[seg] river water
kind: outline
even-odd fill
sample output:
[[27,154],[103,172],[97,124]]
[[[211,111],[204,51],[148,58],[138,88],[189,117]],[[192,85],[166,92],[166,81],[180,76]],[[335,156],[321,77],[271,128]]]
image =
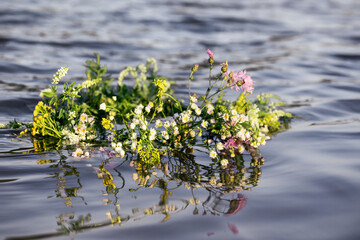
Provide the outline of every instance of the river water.
[[[250,189],[235,193],[225,193],[219,188],[189,186],[186,178],[192,171],[184,166],[179,170],[175,160],[169,161],[170,177],[165,177],[161,171],[152,175],[146,187],[141,185],[132,162],[109,159],[95,147],[89,148],[91,158],[78,160],[71,157],[72,148],[37,153],[31,139],[14,137],[16,130],[0,129],[0,237],[6,239],[183,239],[327,239],[360,239],[360,94],[360,2],[356,0],[293,1],[289,0],[266,1],[262,0],[185,1],[147,0],[120,1],[70,0],[56,1],[34,0],[1,0],[0,5],[0,123],[15,119],[22,121],[31,121],[33,108],[39,99],[39,90],[49,87],[53,75],[59,67],[69,65],[67,81],[80,80],[85,77],[83,64],[97,52],[115,77],[125,66],[134,66],[153,56],[158,62],[160,74],[167,76],[174,81],[177,95],[186,98],[186,82],[192,65],[206,60],[205,50],[210,48],[218,61],[228,60],[232,70],[247,69],[255,82],[255,93],[266,92],[277,94],[288,103],[286,110],[298,116],[287,131],[279,134],[259,150],[266,161]],[[210,176],[206,165],[209,161],[206,154],[196,153],[195,158],[203,178]],[[207,85],[205,71],[198,74],[193,86],[195,92],[202,93]],[[246,168],[251,172],[249,156],[244,156]],[[228,97],[234,99],[236,94],[229,92]]]

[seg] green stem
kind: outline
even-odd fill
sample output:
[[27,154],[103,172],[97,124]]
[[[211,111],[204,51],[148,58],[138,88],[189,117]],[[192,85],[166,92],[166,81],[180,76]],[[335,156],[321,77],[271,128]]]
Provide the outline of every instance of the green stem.
[[210,89],[211,81],[211,75],[212,65],[210,66],[209,75],[209,87]]
[[[211,86],[211,81],[209,78],[209,86],[206,92],[205,97],[201,106],[200,109],[204,109],[203,108],[205,105],[207,99],[211,97],[208,97],[209,94],[212,89],[216,84],[219,80],[221,75],[219,75],[214,83]],[[215,94],[220,93],[219,92],[218,90]],[[211,78],[211,75],[208,77]],[[212,97],[214,94],[211,95]]]
[[[159,108],[155,107],[154,106],[154,111],[150,121],[149,120],[149,124],[150,124],[156,115],[157,109]],[[160,98],[158,98],[159,104],[159,106],[163,106],[163,104]]]
[[43,127],[46,129],[47,129],[55,133],[56,135],[56,136],[52,134],[48,134],[51,136],[61,138],[61,134],[59,134],[59,132],[53,128],[47,127],[49,126],[44,125]]
[[219,93],[227,88],[225,85],[224,87],[220,88],[214,93],[207,98],[211,99]]
[[191,87],[191,80],[193,80],[193,72],[191,72],[189,79],[189,87],[188,85],[189,91],[189,101],[190,103],[191,95],[191,91],[190,93]]
[[170,98],[176,102],[179,106],[180,107],[180,111],[182,112],[182,108],[180,103],[173,97],[170,95],[166,93],[164,93],[164,95]]

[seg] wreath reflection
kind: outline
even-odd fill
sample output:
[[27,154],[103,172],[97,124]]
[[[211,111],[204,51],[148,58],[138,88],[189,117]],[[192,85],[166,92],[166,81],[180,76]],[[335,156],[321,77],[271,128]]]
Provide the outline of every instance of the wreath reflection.
[[[56,219],[58,227],[56,232],[9,238],[7,239],[29,239],[72,234],[96,228],[114,225],[122,225],[130,221],[136,221],[154,215],[161,215],[161,221],[168,221],[173,215],[186,209],[196,215],[231,215],[236,214],[246,206],[247,196],[243,193],[259,185],[261,174],[261,169],[264,164],[264,159],[258,150],[248,149],[249,154],[239,154],[234,157],[226,156],[229,160],[229,164],[225,168],[218,162],[203,158],[199,162],[196,158],[201,158],[201,149],[189,149],[182,151],[169,151],[163,155],[160,164],[150,167],[145,165],[136,156],[128,155],[122,159],[115,157],[109,149],[82,145],[75,148],[81,148],[83,152],[90,152],[88,158],[103,158],[99,165],[86,164],[92,168],[94,175],[103,185],[102,193],[103,197],[102,201],[103,205],[114,205],[113,211],[105,211],[106,219],[100,222],[93,222],[91,213],[83,215],[77,215],[75,210],[60,214]],[[40,164],[45,164],[54,171],[50,176],[57,180],[53,195],[48,196],[48,198],[62,198],[66,207],[72,208],[74,199],[81,199],[82,204],[87,205],[85,197],[80,194],[83,187],[81,180],[81,168],[75,167],[71,160],[78,161],[86,161],[87,159],[77,159],[73,157],[74,146],[66,150],[57,150],[60,160],[43,159],[36,162]],[[158,202],[149,204],[148,208],[141,208],[131,205],[131,212],[124,213],[120,207],[120,199],[118,195],[124,191],[136,192],[141,189],[145,189],[157,188],[161,190]],[[176,191],[184,191],[184,188],[191,192],[192,197],[187,199],[174,197]],[[132,178],[125,179],[121,171],[125,164],[133,169]],[[201,199],[197,196],[197,190],[202,190],[208,193],[206,198]],[[135,188],[126,188],[128,180],[135,183]],[[36,146],[45,149],[38,141]]]

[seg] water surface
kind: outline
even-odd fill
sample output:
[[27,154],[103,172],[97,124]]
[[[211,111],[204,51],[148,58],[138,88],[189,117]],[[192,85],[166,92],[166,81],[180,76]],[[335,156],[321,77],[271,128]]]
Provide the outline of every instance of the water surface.
[[[170,1],[160,0],[142,1],[71,1],[51,2],[42,0],[22,1],[1,0],[0,8],[0,122],[6,122],[15,118],[20,121],[31,121],[33,109],[39,99],[39,90],[49,86],[53,75],[59,67],[67,65],[71,68],[66,81],[81,80],[85,75],[84,63],[97,51],[115,78],[124,67],[137,65],[150,57],[157,58],[161,74],[174,80],[178,96],[186,98],[185,85],[192,65],[206,60],[205,50],[210,47],[218,61],[228,60],[232,70],[247,69],[255,81],[255,93],[270,92],[281,96],[288,104],[286,109],[300,117],[291,123],[291,129],[275,137],[259,150],[265,161],[254,185],[248,184],[250,189],[234,193],[222,193],[219,188],[190,188],[184,174],[173,169],[171,177],[165,177],[159,169],[144,188],[135,178],[136,170],[128,160],[108,159],[95,147],[89,148],[92,158],[79,160],[71,157],[74,146],[56,151],[37,152],[31,139],[17,139],[13,130],[0,130],[0,236],[5,239],[17,238],[22,239],[52,238],[63,239],[169,239],[322,239],[360,239],[360,205],[360,164],[359,160],[360,118],[360,78],[360,3],[354,0],[294,1],[234,1]],[[205,154],[196,151],[194,157],[203,179],[210,175],[207,166],[210,161]],[[193,84],[195,92],[202,93],[206,85],[207,71],[201,71]],[[251,173],[250,156],[244,155],[244,165]],[[176,166],[176,157],[169,159],[169,166]],[[228,92],[229,99],[236,99],[236,93]],[[186,173],[194,171],[190,162]],[[108,178],[111,173],[114,189]],[[153,179],[159,180],[149,187]]]

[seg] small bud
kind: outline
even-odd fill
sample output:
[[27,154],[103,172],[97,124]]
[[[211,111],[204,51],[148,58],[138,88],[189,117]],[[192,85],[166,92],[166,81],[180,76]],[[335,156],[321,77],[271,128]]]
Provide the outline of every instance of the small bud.
[[223,73],[227,72],[228,67],[228,63],[226,59],[226,62],[222,64],[224,66],[221,68],[221,72]]
[[211,65],[214,64],[214,60],[213,57],[210,57],[208,60],[208,61]]
[[[234,82],[236,80],[232,76],[231,77],[229,77],[229,79],[228,79],[228,84],[232,85]],[[230,76],[230,75],[229,75]]]
[[206,53],[207,53],[210,58],[211,58],[215,55],[214,54],[209,48]]
[[239,86],[241,86],[245,83],[243,82],[245,81],[241,80],[236,83],[238,87]]
[[195,65],[194,65],[192,69],[192,73],[194,73],[198,71],[199,65],[197,64]]

